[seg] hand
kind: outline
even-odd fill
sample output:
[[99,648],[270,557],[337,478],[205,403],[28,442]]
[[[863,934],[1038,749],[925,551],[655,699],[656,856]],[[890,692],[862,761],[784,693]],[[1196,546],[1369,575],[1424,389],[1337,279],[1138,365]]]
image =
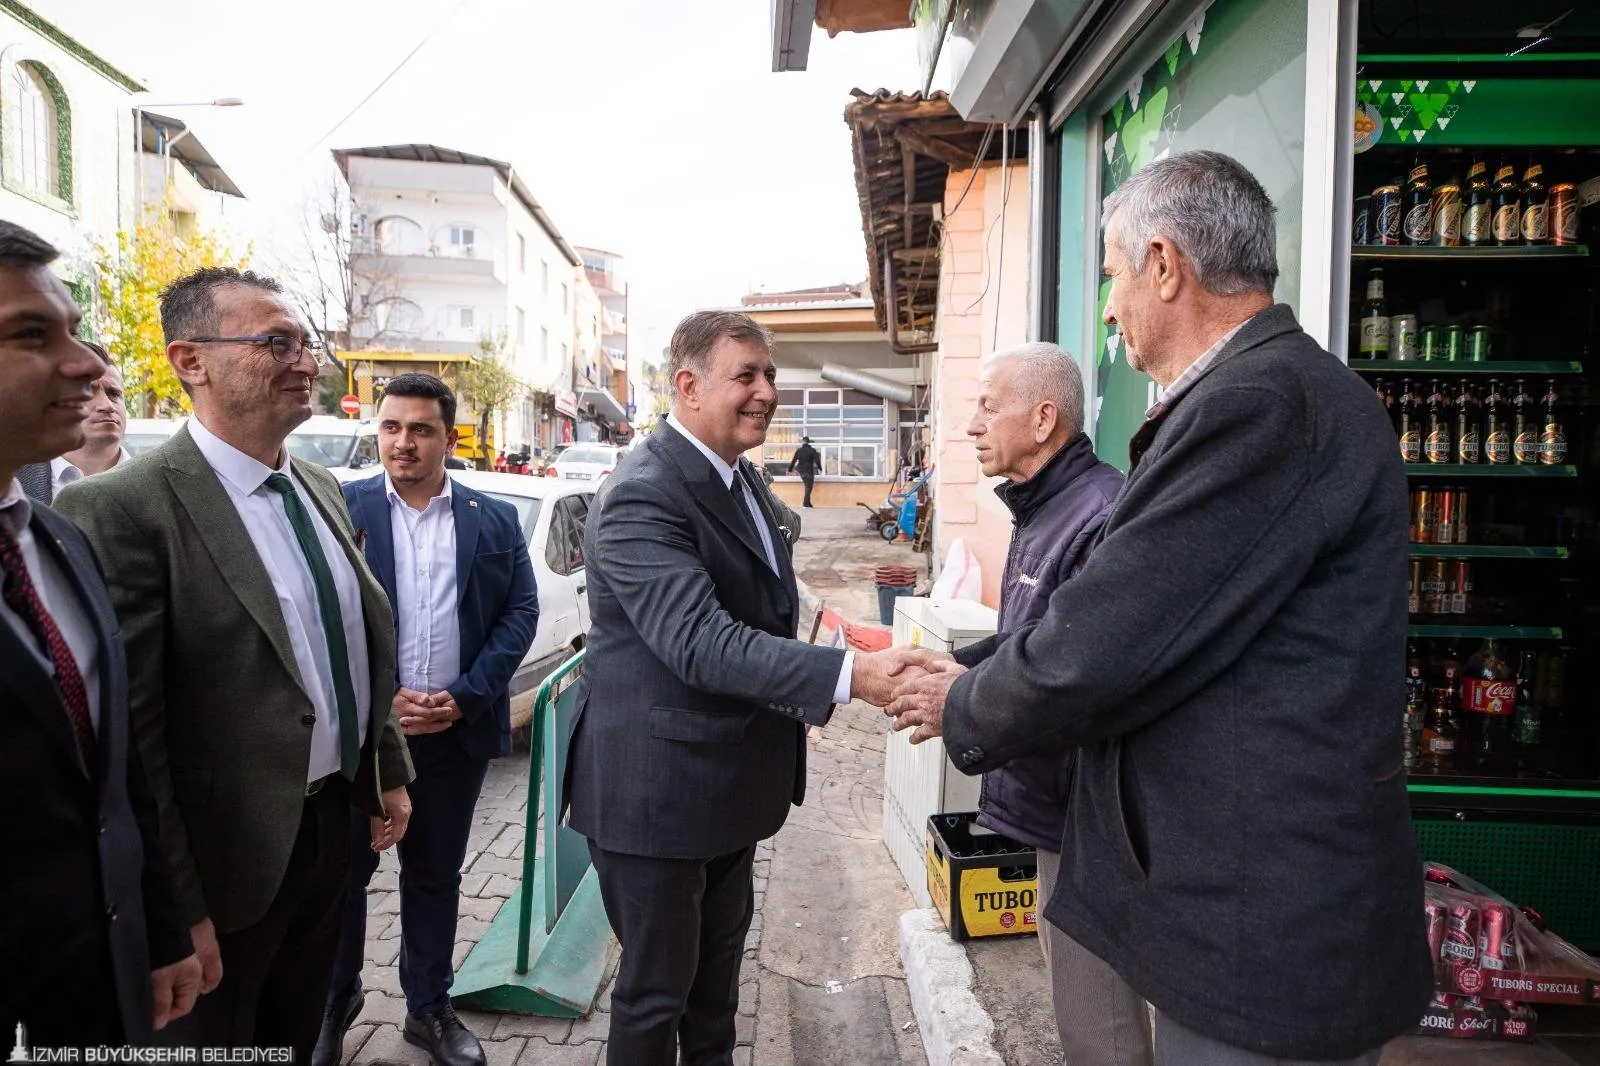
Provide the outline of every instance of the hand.
[[412,809],[406,788],[402,786],[382,792],[381,798],[385,816],[370,818],[371,847],[374,852],[384,851],[400,841],[405,835]]
[[447,690],[442,690],[428,697],[429,705],[433,710],[438,721],[453,722],[461,719],[464,715],[452,694]]
[[450,721],[446,720],[447,714],[438,710],[433,704],[434,698],[422,692],[402,687],[397,691],[391,703],[404,735],[415,736],[440,732],[450,727]]
[[195,955],[201,966],[201,980],[198,993],[203,995],[211,992],[219,985],[223,975],[223,967],[213,922],[208,917],[192,926],[190,931]]
[[153,1030],[160,1031],[171,1021],[186,1015],[191,1011],[201,990],[203,968],[196,954],[192,955],[151,972],[153,1000]]
[[932,668],[934,663],[951,660],[947,654],[915,647],[897,647],[878,652],[856,653],[851,678],[851,697],[881,707],[888,703],[898,683],[912,672],[918,673]]
[[885,710],[894,717],[893,728],[898,731],[913,726],[917,727],[909,739],[912,745],[942,735],[942,716],[949,689],[966,668],[952,661],[940,661],[929,672],[907,678],[895,690]]

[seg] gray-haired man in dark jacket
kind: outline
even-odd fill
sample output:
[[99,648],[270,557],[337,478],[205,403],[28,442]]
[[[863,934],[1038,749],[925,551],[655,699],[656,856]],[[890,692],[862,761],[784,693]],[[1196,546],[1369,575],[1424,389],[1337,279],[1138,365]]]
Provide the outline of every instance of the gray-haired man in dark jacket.
[[[999,639],[1042,617],[1054,591],[1081,570],[1124,480],[1119,470],[1099,460],[1084,430],[1084,386],[1074,358],[1053,343],[1033,343],[992,356],[980,380],[977,410],[968,425],[984,475],[1007,479],[994,490],[1013,515],[1014,526],[1002,579],[998,637],[963,649],[954,656],[962,666],[972,666],[991,655]],[[1058,871],[1075,750],[1072,746],[1046,746],[983,775],[979,823],[1037,849],[1040,899],[1049,899]],[[1052,995],[1066,1062],[1103,1062],[1134,1066],[1149,1060],[1150,1036],[1144,1001],[1132,992],[1111,999],[1100,985],[1079,989],[1070,955],[1075,946],[1048,921],[1040,926],[1040,942],[1051,977]],[[1135,1057],[1113,1056],[1113,1046],[1125,1047]],[[1087,1008],[1092,1024],[1079,1020]]]
[[1048,745],[1079,745],[1058,882],[1045,910],[1107,983],[1123,983],[1154,1005],[1156,1066],[1256,1066],[1308,1060],[1375,1066],[1387,1039],[1413,1028],[1432,994],[1419,854],[1408,807],[1401,738],[1407,511],[1405,476],[1389,422],[1363,382],[1301,330],[1290,307],[1272,304],[1277,270],[1274,207],[1258,181],[1233,158],[1195,151],[1152,162],[1117,189],[1105,204],[1106,321],[1122,333],[1129,363],[1164,389],[1130,446],[1130,476],[1085,570],[1054,593],[1045,613],[968,671],[953,663],[901,686],[889,707],[899,725],[939,734],[958,768],[981,773]]

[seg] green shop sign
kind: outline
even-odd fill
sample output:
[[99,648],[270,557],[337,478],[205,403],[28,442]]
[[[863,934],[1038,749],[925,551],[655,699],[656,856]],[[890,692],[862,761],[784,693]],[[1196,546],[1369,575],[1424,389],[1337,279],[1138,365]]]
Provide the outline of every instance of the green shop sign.
[[1592,146],[1600,143],[1600,82],[1587,80],[1398,78],[1360,79],[1357,89],[1356,145],[1359,152],[1371,147],[1531,146],[1552,147]]

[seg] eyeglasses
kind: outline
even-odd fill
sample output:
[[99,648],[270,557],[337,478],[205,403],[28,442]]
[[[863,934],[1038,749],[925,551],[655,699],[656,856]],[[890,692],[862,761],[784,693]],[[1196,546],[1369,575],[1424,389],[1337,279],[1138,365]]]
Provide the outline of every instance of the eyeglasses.
[[290,364],[298,362],[303,352],[309,352],[318,366],[327,365],[328,359],[323,342],[279,335],[263,335],[259,336],[218,337],[196,337],[187,339],[189,343],[236,343],[268,348],[275,360]]

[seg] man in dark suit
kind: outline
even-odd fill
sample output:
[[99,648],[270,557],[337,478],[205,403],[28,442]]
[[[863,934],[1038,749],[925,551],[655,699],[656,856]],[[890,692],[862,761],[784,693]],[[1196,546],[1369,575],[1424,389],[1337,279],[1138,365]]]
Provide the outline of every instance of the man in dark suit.
[[568,778],[572,827],[588,837],[607,915],[622,945],[606,1056],[613,1066],[727,1066],[733,1057],[739,967],[753,908],[751,866],[755,843],[776,833],[805,790],[805,723],[825,725],[836,702],[888,696],[895,672],[925,658],[914,652],[859,654],[795,641],[797,593],[790,559],[753,465],[741,455],[762,443],[776,404],[769,336],[754,320],[734,312],[699,312],[681,321],[672,338],[668,368],[674,410],[602,487],[584,537],[592,626],[571,737]]
[[94,383],[106,370],[97,352],[73,338],[82,316],[64,284],[48,269],[58,252],[31,232],[0,220],[0,408],[0,811],[0,849],[7,871],[0,878],[0,1029],[8,1037],[20,1020],[33,1046],[144,1043],[152,1030],[189,1011],[200,987],[200,967],[177,908],[172,878],[159,849],[154,805],[129,734],[127,675],[115,617],[94,557],[79,531],[47,507],[26,499],[16,475],[19,468],[82,446]]
[[[1201,150],[1151,162],[1106,200],[1104,273],[1111,283],[1104,319],[1122,334],[1130,365],[1163,387],[1131,445],[1129,479],[1084,570],[1053,593],[1040,619],[989,643],[992,653],[966,671],[950,663],[901,688],[889,709],[922,737],[942,733],[949,756],[966,773],[986,771],[1047,745],[1078,745],[1057,880],[1044,917],[1061,930],[1084,1024],[1105,1027],[1104,1004],[1138,994],[1155,1008],[1153,1066],[1252,1066],[1301,1060],[1375,1066],[1387,1040],[1416,1026],[1433,986],[1423,914],[1422,869],[1408,807],[1401,738],[1407,511],[1405,476],[1391,427],[1368,387],[1299,328],[1290,307],[1272,304],[1278,274],[1273,204],[1258,181],[1231,157]],[[1140,1042],[1126,1041],[1115,1063],[1150,1063]]]
[[798,472],[803,484],[803,496],[802,507],[808,508],[812,507],[811,498],[816,475],[822,468],[822,460],[819,452],[813,447],[809,436],[802,436],[800,446],[793,454],[788,469],[790,473]]
[[[480,1043],[449,1005],[460,878],[477,799],[491,759],[510,753],[509,682],[534,639],[539,610],[534,574],[515,507],[458,483],[446,475],[443,460],[456,443],[454,394],[440,379],[426,374],[404,374],[387,383],[377,413],[382,476],[343,485],[352,520],[364,536],[366,558],[394,607],[398,633],[398,686],[392,705],[408,741],[416,776],[409,790],[414,808],[408,833],[400,845],[400,980],[407,1002],[404,1039],[426,1049],[438,1066],[480,1066],[486,1060]],[[366,931],[366,886],[378,863],[377,853],[356,841],[339,954],[313,1066],[338,1064],[342,1037],[362,1006],[361,970]]]
[[211,993],[163,1038],[189,1046],[289,1046],[303,1062],[316,1043],[338,939],[348,866],[351,802],[368,810],[373,847],[389,847],[405,833],[411,764],[391,708],[395,674],[395,628],[387,599],[361,557],[338,484],[324,468],[292,459],[283,444],[291,429],[308,417],[323,356],[274,280],[251,273],[211,267],[174,282],[161,297],[168,358],[194,404],[186,427],[156,449],[62,490],[56,505],[83,528],[103,562],[130,662],[130,699],[140,750],[161,815],[161,838]]

